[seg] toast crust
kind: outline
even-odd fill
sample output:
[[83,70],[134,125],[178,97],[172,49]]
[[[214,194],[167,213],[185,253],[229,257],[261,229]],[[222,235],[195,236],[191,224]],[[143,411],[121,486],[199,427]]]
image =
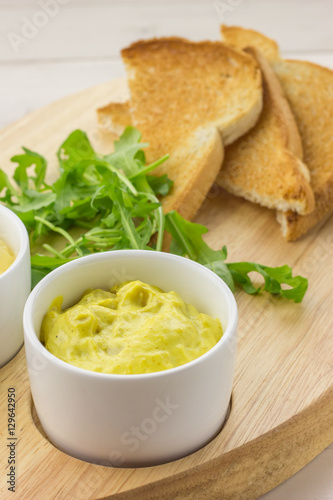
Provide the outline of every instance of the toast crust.
[[[188,178],[188,170],[179,170],[177,177],[173,177],[174,184],[172,192],[162,199],[163,211],[166,213],[172,210],[176,210],[186,219],[191,220],[194,216],[202,204],[210,188],[214,182],[220,170],[224,155],[224,150],[222,141],[217,129],[208,129],[204,131],[199,130],[196,134],[199,150],[189,154],[184,144],[184,154],[187,162],[196,162],[196,155],[199,154],[200,159],[197,167]],[[159,175],[169,174],[169,169],[167,165],[163,163],[164,168],[160,170]]]
[[245,29],[240,27],[234,26],[221,25],[220,30],[223,41],[238,50],[243,50],[248,47],[252,47],[256,49],[264,56],[267,61],[272,62],[278,60],[280,57],[280,52],[277,43],[273,40],[259,32],[251,29]]
[[[253,54],[259,63],[262,72],[267,86],[270,100],[275,114],[279,119],[281,127],[285,129],[286,147],[288,150],[300,159],[303,159],[303,145],[297,125],[289,104],[279,81],[267,60],[260,51],[254,48],[244,49]],[[303,173],[308,181],[310,181],[310,175],[308,170],[305,166]]]
[[333,197],[333,174],[321,188],[322,189],[318,189],[315,195],[316,209],[308,215],[302,216],[292,211],[283,212],[277,211],[277,219],[281,226],[282,233],[287,241],[293,241],[304,235],[332,211]]
[[256,58],[261,68],[263,76],[264,98],[263,111],[255,127],[232,145],[227,147],[225,153],[225,160],[221,171],[217,179],[218,184],[232,193],[264,206],[281,210],[294,210],[300,213],[310,213],[314,208],[314,197],[309,182],[310,177],[307,169],[300,159],[302,155],[302,146],[295,121],[277,78],[266,59],[256,49],[247,49]]

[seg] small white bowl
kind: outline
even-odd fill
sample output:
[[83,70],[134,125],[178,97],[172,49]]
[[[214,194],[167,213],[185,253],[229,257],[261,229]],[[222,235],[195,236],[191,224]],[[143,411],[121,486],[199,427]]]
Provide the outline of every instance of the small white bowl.
[[10,246],[16,257],[14,262],[4,273],[0,274],[0,367],[6,364],[18,351],[23,343],[23,309],[31,288],[31,274],[30,261],[29,240],[27,232],[25,227],[21,220],[10,210],[0,204],[0,239]]
[[[24,315],[25,345],[31,388],[34,402],[42,427],[53,444],[70,455],[90,462],[112,466],[135,467],[160,464],[188,455],[208,443],[221,430],[227,411],[231,394],[236,354],[237,308],[233,295],[223,281],[208,269],[188,259],[161,252],[132,250],[100,253],[78,259],[57,269],[44,278],[33,290],[26,304]],[[64,307],[68,307],[80,299],[83,292],[89,288],[110,288],[116,284],[131,280],[139,280],[160,287],[163,291],[177,291],[184,301],[192,304],[201,312],[220,318],[224,333],[220,341],[208,352],[195,360],[176,368],[154,373],[138,375],[119,375],[98,373],[82,369],[66,363],[48,352],[39,340],[41,322],[51,303],[58,296],[64,296]]]

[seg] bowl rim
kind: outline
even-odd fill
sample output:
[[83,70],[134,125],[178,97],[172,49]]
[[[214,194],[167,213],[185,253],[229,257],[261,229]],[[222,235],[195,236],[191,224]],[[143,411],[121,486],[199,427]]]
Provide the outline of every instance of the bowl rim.
[[[187,258],[165,252],[131,249],[129,250],[115,250],[97,253],[81,257],[60,266],[44,277],[35,287],[30,294],[24,308],[23,319],[25,342],[27,338],[42,356],[53,363],[61,369],[83,377],[92,377],[97,379],[125,381],[171,376],[178,372],[189,370],[214,355],[217,350],[222,348],[226,343],[226,348],[231,339],[237,332],[238,310],[236,301],[233,294],[225,282],[211,270],[200,264]],[[46,349],[40,341],[33,325],[32,309],[36,299],[49,284],[53,280],[70,270],[83,265],[83,260],[90,260],[92,263],[99,260],[106,260],[116,258],[117,256],[130,258],[135,256],[137,258],[144,258],[150,256],[154,259],[176,260],[190,267],[200,268],[207,276],[222,288],[228,303],[230,317],[227,326],[220,340],[210,349],[207,352],[195,359],[182,365],[165,370],[155,372],[139,374],[117,374],[97,372],[75,366],[60,359]],[[236,350],[236,344],[231,347]]]
[[25,226],[19,217],[11,210],[3,205],[0,204],[0,216],[2,213],[12,221],[19,234],[21,238],[20,248],[18,253],[15,257],[14,262],[2,273],[0,273],[0,284],[2,279],[6,276],[7,278],[10,273],[14,272],[15,268],[19,265],[28,251],[30,255],[29,244],[29,238],[28,233]]

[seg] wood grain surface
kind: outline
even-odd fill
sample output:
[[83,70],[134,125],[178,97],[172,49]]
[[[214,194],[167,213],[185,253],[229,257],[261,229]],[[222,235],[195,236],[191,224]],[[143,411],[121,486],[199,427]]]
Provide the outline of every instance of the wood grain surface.
[[[333,287],[331,280],[333,269],[333,219],[329,217],[296,243],[286,243],[280,234],[274,212],[229,195],[214,186],[195,221],[207,224],[210,230],[207,240],[215,249],[227,244],[229,261],[248,260],[274,266],[287,263],[293,267],[294,272],[309,277],[309,289],[301,305],[263,295],[254,297],[238,292],[237,297],[240,319],[237,364],[230,417],[221,433],[207,446],[186,458],[161,466],[137,469],[117,469],[88,464],[68,456],[56,449],[41,433],[34,417],[23,349],[11,362],[0,370],[0,430],[3,443],[7,438],[6,396],[8,387],[15,387],[17,394],[17,451],[19,459],[19,476],[16,493],[8,492],[5,475],[0,476],[0,498],[33,499],[96,499],[109,498],[132,499],[255,499],[292,475],[323,450],[333,439],[333,400],[332,363],[333,341],[332,329]],[[101,133],[97,127],[95,109],[109,101],[126,98],[126,83],[122,80],[117,80],[68,97],[34,113],[0,132],[0,159],[2,167],[13,174],[13,168],[8,160],[23,145],[44,154],[54,169],[56,149],[73,129],[79,127],[87,131],[97,150],[104,152],[109,148],[110,137]],[[2,444],[0,451],[0,463],[6,463],[8,451]]]

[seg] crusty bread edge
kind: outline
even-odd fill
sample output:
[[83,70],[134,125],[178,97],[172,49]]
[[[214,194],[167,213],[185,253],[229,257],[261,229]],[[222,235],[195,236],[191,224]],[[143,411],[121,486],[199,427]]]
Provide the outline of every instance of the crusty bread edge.
[[[238,26],[231,26],[223,24],[220,27],[220,32],[223,43],[227,44],[237,50],[242,50],[246,47],[251,45],[248,41],[241,43],[242,47],[233,43],[230,39],[230,33],[233,39],[233,33],[236,33],[236,38],[241,37],[243,32],[246,38],[249,33],[258,41],[256,42],[261,41],[265,47],[266,51],[261,51],[265,57],[270,63],[281,58],[280,54],[280,50],[278,45],[276,41],[261,33],[255,30]],[[229,40],[227,39],[229,34]]]
[[[269,89],[270,95],[273,102],[276,107],[277,114],[278,114],[285,129],[286,137],[286,148],[301,160],[303,157],[303,147],[299,131],[297,126],[296,121],[278,78],[271,66],[267,60],[257,48],[249,47],[245,49],[245,51],[252,54],[258,62],[265,79],[266,84]],[[303,163],[301,169],[307,180],[310,181],[310,175],[308,170]]]
[[281,230],[284,237],[289,241],[294,241],[311,229],[332,211],[333,199],[333,173],[324,186],[321,186],[321,189],[316,192],[315,197],[316,207],[314,211],[307,215],[303,216],[291,211],[277,211],[277,219],[281,226]]
[[185,190],[183,189],[171,205],[169,195],[162,199],[163,212],[168,212],[172,210],[177,210],[186,220],[192,220],[200,208],[209,190],[213,184],[220,170],[224,157],[224,149],[222,140],[218,130],[214,127],[214,139],[211,147],[207,154],[200,163],[200,167],[191,176],[191,182],[189,182]]
[[[216,180],[216,183],[234,195],[242,197],[252,202],[270,209],[275,209],[282,212],[286,212],[291,210],[291,202],[282,199],[278,200],[273,196],[268,196],[257,195],[255,191],[251,192],[245,192],[240,188],[236,187],[232,184],[228,183],[227,176],[223,177],[223,167]],[[314,197],[311,188],[304,183],[303,188],[305,191],[305,200],[303,199],[301,201],[293,200],[292,208],[296,213],[298,215],[303,215],[305,208],[305,202],[308,201],[308,209],[312,212],[314,205]],[[289,152],[292,156],[291,161],[296,161],[298,166],[304,165],[300,160]],[[310,213],[308,212],[303,217]],[[222,176],[223,181],[220,180]]]

